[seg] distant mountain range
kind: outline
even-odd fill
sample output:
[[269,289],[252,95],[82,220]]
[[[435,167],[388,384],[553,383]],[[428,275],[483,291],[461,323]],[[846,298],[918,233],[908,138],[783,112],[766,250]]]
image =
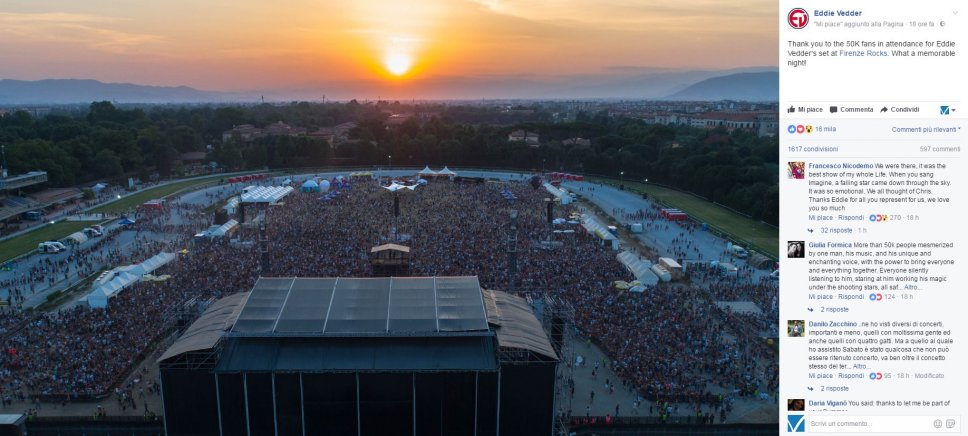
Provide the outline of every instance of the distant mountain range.
[[221,101],[225,99],[223,93],[199,90],[185,86],[173,87],[140,85],[127,83],[105,83],[95,80],[65,79],[50,79],[35,81],[27,81],[4,79],[0,81],[0,104],[60,104],[81,103],[106,100],[127,103],[156,103],[177,102],[184,103]]
[[759,72],[757,73],[742,73],[710,78],[694,84],[667,97],[671,100],[734,100],[757,101],[778,101],[778,72]]
[[480,78],[457,77],[414,79],[403,96],[399,88],[388,88],[386,84],[377,82],[347,82],[310,86],[297,89],[272,89],[237,92],[207,91],[184,86],[173,87],[140,85],[127,83],[106,83],[95,80],[55,79],[29,81],[0,79],[0,105],[30,105],[86,103],[105,100],[121,103],[158,103],[255,102],[265,95],[266,101],[320,100],[325,94],[331,100],[387,98],[392,99],[477,99],[481,98],[554,99],[648,99],[778,101],[778,73],[775,67],[727,70],[704,70],[674,71],[668,70],[638,71],[606,75],[567,76],[546,80],[532,76],[500,76]]

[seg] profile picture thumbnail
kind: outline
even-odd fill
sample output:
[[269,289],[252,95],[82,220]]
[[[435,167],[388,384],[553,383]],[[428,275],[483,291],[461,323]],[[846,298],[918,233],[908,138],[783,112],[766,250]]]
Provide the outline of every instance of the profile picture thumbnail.
[[805,320],[788,320],[787,325],[787,333],[789,337],[805,337]]
[[805,241],[788,241],[788,245],[787,258],[805,258]]
[[801,161],[796,161],[794,162],[788,162],[787,173],[789,179],[805,179],[805,162]]
[[787,411],[805,411],[805,399],[787,399]]

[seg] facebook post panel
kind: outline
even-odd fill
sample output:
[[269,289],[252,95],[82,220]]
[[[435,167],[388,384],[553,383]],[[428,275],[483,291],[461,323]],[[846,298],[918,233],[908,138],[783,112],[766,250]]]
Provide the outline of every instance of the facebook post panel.
[[968,32],[965,4],[958,1],[820,1],[781,0],[779,13],[780,119],[780,272],[780,432],[899,434],[962,433],[968,400],[962,373],[968,365],[965,340],[966,234],[958,218],[965,210],[965,104],[968,69],[963,52]]

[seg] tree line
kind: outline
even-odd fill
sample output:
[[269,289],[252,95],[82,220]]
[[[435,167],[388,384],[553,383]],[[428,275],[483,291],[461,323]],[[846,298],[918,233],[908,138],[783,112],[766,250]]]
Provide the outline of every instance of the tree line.
[[[410,105],[397,102],[295,103],[282,105],[222,106],[164,106],[118,107],[109,102],[95,102],[80,113],[56,113],[36,119],[22,110],[0,117],[0,144],[6,145],[6,156],[12,175],[33,170],[46,170],[52,186],[73,186],[97,180],[116,180],[132,176],[144,179],[156,172],[163,178],[179,174],[179,154],[200,151],[227,170],[329,166],[333,165],[380,166],[392,165],[495,167],[597,174],[617,178],[623,171],[625,180],[647,180],[689,191],[775,225],[778,219],[778,138],[761,138],[750,132],[649,124],[637,119],[609,116],[606,112],[580,113],[570,122],[553,122],[551,112],[536,104],[528,110],[508,111],[496,106]],[[309,130],[355,121],[348,140],[334,145],[312,136],[273,136],[246,142],[222,139],[222,132],[242,123],[263,127],[278,121]],[[540,134],[539,147],[509,141],[508,134],[517,128]],[[400,124],[387,122],[390,113],[414,114]],[[591,140],[591,145],[569,144],[566,140],[579,137]]]

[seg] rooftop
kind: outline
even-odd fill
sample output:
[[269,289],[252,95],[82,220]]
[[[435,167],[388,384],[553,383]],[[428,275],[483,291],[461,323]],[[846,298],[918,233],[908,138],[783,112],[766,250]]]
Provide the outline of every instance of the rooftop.
[[242,335],[359,335],[404,335],[483,331],[489,331],[478,277],[392,277],[388,278],[260,278],[251,292],[232,329],[232,333]]
[[254,370],[260,368],[276,368],[329,370],[406,368],[417,369],[493,369],[495,346],[530,351],[544,359],[557,360],[557,355],[527,301],[503,292],[482,290],[476,276],[457,277],[317,278],[261,278],[250,292],[235,294],[215,302],[163,355],[158,361],[176,362],[184,355],[218,349],[220,341],[225,348],[218,370]]
[[0,178],[0,189],[9,190],[17,189],[23,187],[32,185],[42,183],[47,181],[47,173],[44,171],[32,171],[27,173],[19,175],[4,178]]
[[380,252],[388,250],[398,251],[408,253],[410,252],[410,248],[401,245],[389,243],[374,247],[371,249],[371,253]]
[[179,160],[186,161],[204,161],[208,153],[204,152],[187,152],[179,155]]

